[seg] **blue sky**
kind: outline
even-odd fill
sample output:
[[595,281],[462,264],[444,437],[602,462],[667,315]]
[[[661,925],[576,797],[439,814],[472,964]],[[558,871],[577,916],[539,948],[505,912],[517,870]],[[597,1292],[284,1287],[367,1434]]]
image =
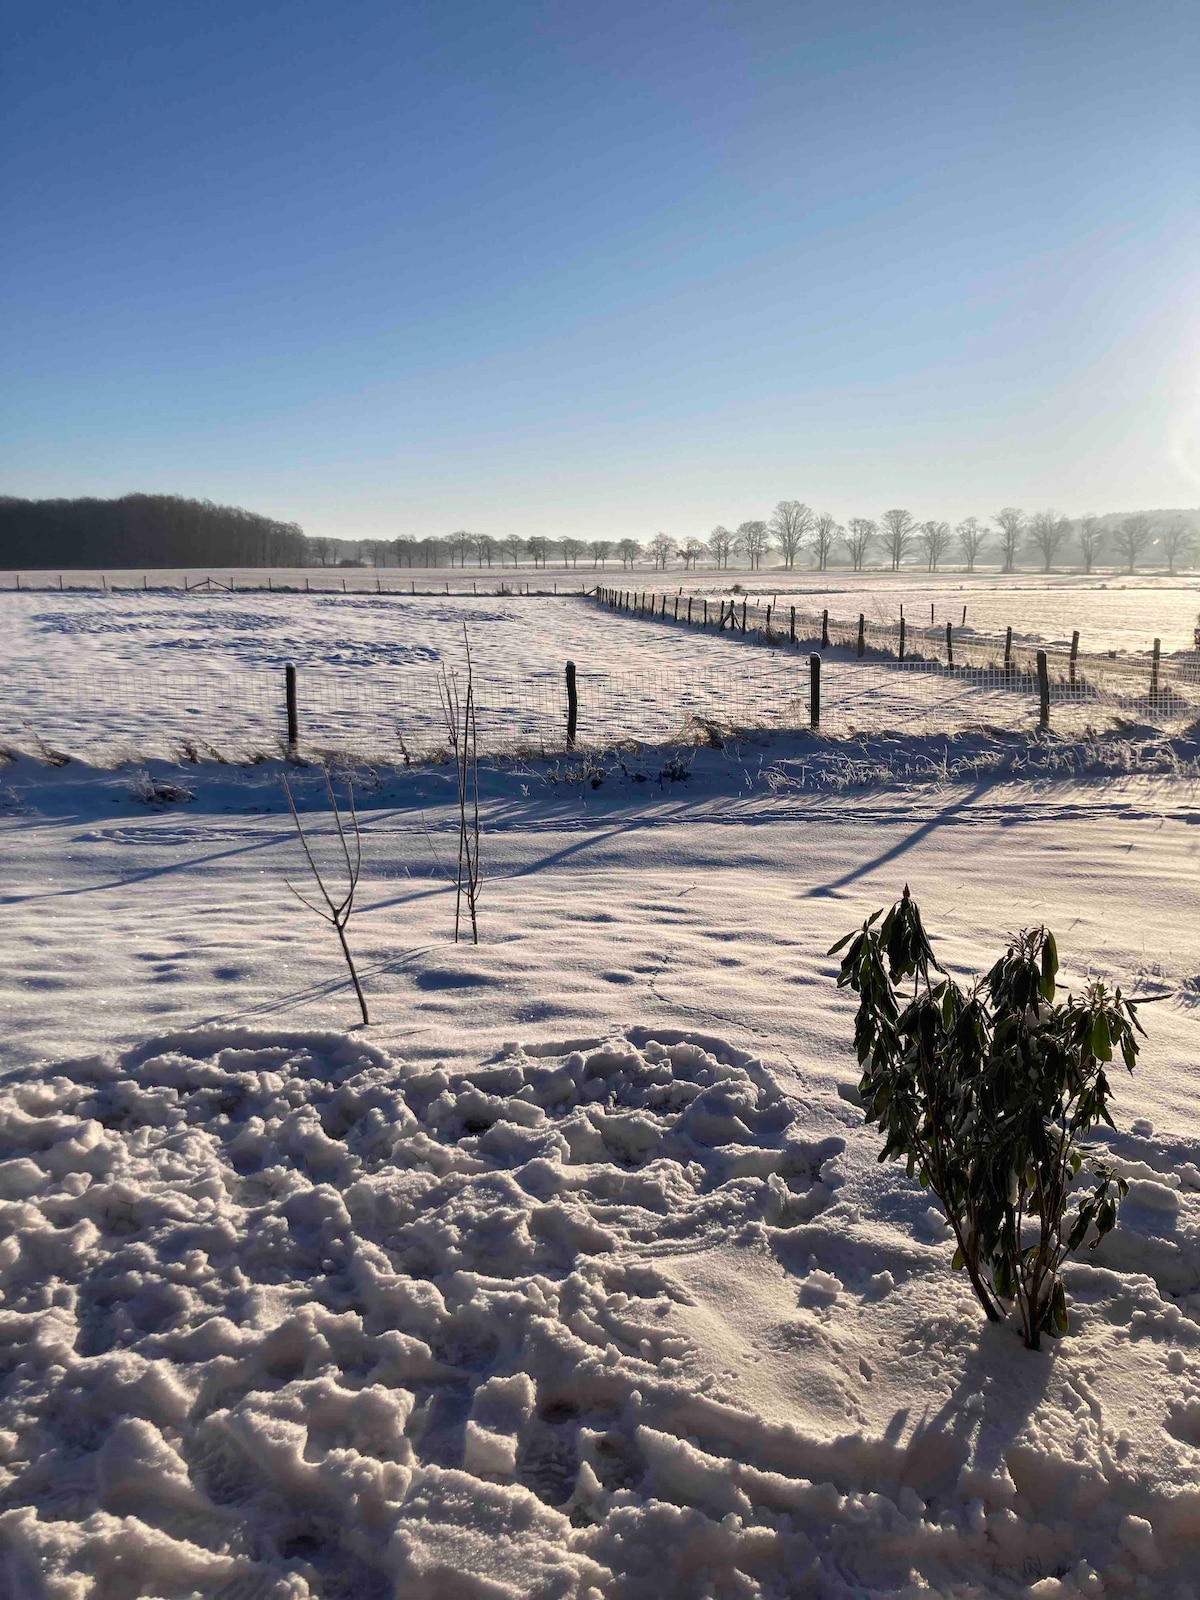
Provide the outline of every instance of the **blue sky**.
[[445,532],[701,535],[794,496],[847,517],[905,503],[921,518],[1052,503],[1067,512],[1200,503],[1200,7],[1185,3],[702,3],[546,0],[411,4],[25,3],[10,6],[0,88],[0,296],[0,492],[43,495],[167,489],[241,503],[344,537]]

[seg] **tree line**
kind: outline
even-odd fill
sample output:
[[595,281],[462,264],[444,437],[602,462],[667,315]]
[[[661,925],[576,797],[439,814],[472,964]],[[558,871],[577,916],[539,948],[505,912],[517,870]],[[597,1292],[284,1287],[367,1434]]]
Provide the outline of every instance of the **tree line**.
[[844,523],[797,500],[779,501],[769,518],[744,520],[733,530],[718,524],[705,538],[674,539],[660,532],[644,543],[634,539],[492,536],[461,529],[444,537],[348,540],[306,536],[300,526],[236,507],[171,495],[131,494],[115,499],[22,499],[0,496],[0,566],[27,569],[109,567],[296,566],[367,561],[376,566],[546,567],[550,562],[606,570],[611,561],[627,569],[647,560],[659,571],[675,565],[694,570],[701,562],[726,570],[734,560],[754,570],[773,564],[789,571],[802,564],[822,571],[840,559],[856,571],[877,563],[896,571],[916,561],[931,573],[953,559],[972,572],[980,561],[993,560],[1006,573],[1032,558],[1045,572],[1066,562],[1090,573],[1102,561],[1131,572],[1153,555],[1172,573],[1197,555],[1197,526],[1189,513],[1092,514],[1072,520],[1050,509],[1031,513],[1008,505],[985,521],[970,515],[953,526],[943,519],[920,520],[905,508],[890,508],[877,517],[853,516]]
[[0,495],[0,566],[32,569],[59,568],[229,566],[296,566],[310,561],[309,543],[298,523],[284,522],[237,507],[173,495],[132,493],[113,499],[86,498],[32,500]]
[[[920,520],[905,508],[890,508],[877,518],[855,516],[842,524],[829,512],[817,512],[801,501],[780,501],[768,520],[746,519],[732,530],[718,524],[707,537],[678,541],[660,532],[648,541],[508,536],[502,539],[462,530],[445,537],[361,541],[359,551],[374,564],[411,567],[520,565],[523,560],[538,569],[552,560],[577,569],[580,562],[604,570],[612,560],[627,570],[648,559],[658,571],[679,563],[686,571],[706,562],[725,570],[734,558],[754,571],[772,562],[790,571],[803,563],[822,572],[840,557],[856,571],[878,562],[894,571],[915,561],[932,573],[955,557],[969,572],[989,557],[1004,573],[1015,571],[1020,560],[1032,558],[1045,572],[1067,561],[1089,573],[1104,560],[1132,573],[1155,549],[1171,573],[1195,558],[1198,540],[1196,523],[1184,513],[1088,515],[1072,520],[1050,509],[1029,514],[1017,507],[1003,507],[986,521],[970,515],[953,526],[943,519]],[[334,557],[335,541],[309,541],[329,547],[322,560]]]

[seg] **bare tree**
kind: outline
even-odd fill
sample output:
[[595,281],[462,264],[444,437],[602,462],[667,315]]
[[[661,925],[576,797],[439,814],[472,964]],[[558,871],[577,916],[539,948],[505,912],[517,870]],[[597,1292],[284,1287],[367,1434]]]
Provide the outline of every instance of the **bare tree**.
[[813,517],[811,527],[812,552],[818,570],[825,571],[836,541],[844,532],[831,513],[823,512]]
[[322,537],[317,537],[309,540],[309,545],[313,553],[322,566],[327,566],[336,551],[332,540]]
[[905,509],[893,508],[884,512],[882,518],[882,537],[894,571],[898,570],[903,559],[911,547],[916,530],[916,524],[911,514]]
[[1167,558],[1169,571],[1173,575],[1176,569],[1176,565],[1181,559],[1185,562],[1194,552],[1196,537],[1195,529],[1181,518],[1175,517],[1161,528],[1161,540],[1164,554]]
[[1082,517],[1077,525],[1076,534],[1085,573],[1091,573],[1102,548],[1105,535],[1099,517],[1090,514]]
[[577,563],[580,556],[586,553],[587,547],[584,541],[574,537],[567,537],[562,540],[561,547],[565,562],[569,560],[573,568],[577,567]]
[[463,628],[466,659],[465,687],[461,694],[457,678],[442,666],[439,690],[449,740],[455,763],[460,826],[457,865],[454,942],[460,941],[462,903],[465,894],[474,945],[479,943],[477,915],[480,881],[480,834],[476,707],[473,689],[473,666],[466,623]]
[[702,556],[709,552],[704,542],[693,536],[688,539],[681,548],[680,552],[684,561],[685,568],[694,568]]
[[616,553],[621,558],[623,568],[631,568],[642,554],[641,545],[635,540],[631,538],[624,538],[617,544]]
[[533,536],[526,541],[526,546],[536,568],[540,564],[544,569],[551,547],[551,542],[547,536]]
[[1021,509],[1013,507],[1005,507],[995,514],[994,520],[999,530],[999,542],[1002,570],[1005,574],[1013,572],[1025,524],[1025,514]]
[[458,530],[450,535],[448,541],[451,552],[451,564],[453,564],[453,556],[458,556],[460,566],[465,567],[467,556],[475,540],[475,535],[466,530]]
[[777,504],[769,522],[769,531],[782,555],[784,568],[793,569],[801,552],[805,539],[813,524],[813,513],[807,505],[795,500],[786,500]]
[[926,557],[928,571],[933,572],[937,571],[939,562],[950,547],[952,536],[952,531],[948,522],[931,520],[920,524],[916,531],[917,542]]
[[323,770],[327,800],[333,816],[347,876],[347,890],[337,899],[330,893],[305,835],[287,776],[283,775],[282,780],[288,804],[306,860],[317,885],[323,905],[310,900],[286,879],[287,886],[300,902],[335,929],[359,1003],[363,1024],[369,1023],[367,1006],[346,937],[345,929],[352,915],[361,866],[361,837],[354,805],[352,784],[347,784],[351,835],[348,839],[328,770]]
[[968,571],[973,572],[979,555],[985,541],[986,535],[977,518],[969,515],[957,525],[955,531]]
[[1150,517],[1142,512],[1123,518],[1116,531],[1115,542],[1118,553],[1126,565],[1126,571],[1130,573],[1134,571],[1140,556],[1153,533],[1153,527]]
[[846,530],[843,534],[843,539],[850,557],[853,570],[862,570],[868,550],[878,533],[877,524],[871,519],[856,517],[850,519]]
[[613,547],[612,541],[601,539],[589,541],[588,550],[592,557],[594,567],[598,565],[603,568],[612,553]]
[[490,568],[497,549],[497,542],[492,536],[484,534],[474,535],[475,556],[477,564],[481,566],[485,565]]
[[722,525],[718,525],[712,531],[707,542],[707,546],[718,568],[728,568],[729,557],[734,548],[735,540],[734,535]]
[[649,542],[648,549],[653,559],[655,568],[665,570],[669,561],[677,552],[678,548],[674,539],[660,532]]
[[510,535],[499,541],[502,554],[506,553],[512,558],[514,567],[518,567],[520,556],[525,547],[525,542],[519,535]]
[[753,571],[760,567],[764,554],[769,550],[770,544],[768,529],[766,522],[759,520],[748,520],[739,525],[735,538],[735,546],[748,560]]
[[1029,542],[1042,555],[1044,572],[1050,572],[1056,554],[1069,532],[1069,522],[1054,511],[1050,509],[1033,514],[1029,524]]

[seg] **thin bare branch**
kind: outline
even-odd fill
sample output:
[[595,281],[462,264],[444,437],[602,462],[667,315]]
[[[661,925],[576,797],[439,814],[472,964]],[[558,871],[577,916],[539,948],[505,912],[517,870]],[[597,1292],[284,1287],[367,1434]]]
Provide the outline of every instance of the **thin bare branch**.
[[328,769],[323,770],[326,793],[347,873],[347,890],[337,902],[327,887],[306,836],[288,779],[284,774],[282,780],[292,818],[307,862],[327,910],[305,896],[286,879],[286,886],[305,907],[334,928],[355,990],[364,1024],[369,1022],[368,1009],[345,933],[346,926],[352,913],[361,869],[361,834],[354,802],[352,781],[347,783],[350,830],[353,840],[352,851]]

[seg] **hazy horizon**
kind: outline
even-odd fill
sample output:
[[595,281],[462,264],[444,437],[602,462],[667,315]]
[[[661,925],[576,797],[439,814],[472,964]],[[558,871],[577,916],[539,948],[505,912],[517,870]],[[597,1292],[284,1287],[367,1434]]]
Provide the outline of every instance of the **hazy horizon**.
[[329,538],[418,538],[465,526],[497,536],[697,537],[794,497],[844,518],[896,505],[949,521],[1012,504],[1077,515],[1190,505],[1200,499],[1200,319],[1197,315],[1197,12],[1184,4],[1018,6],[986,15],[947,5],[686,5],[481,4],[159,8],[137,1],[55,13],[26,9],[5,47],[2,178],[9,227],[0,280],[10,312],[0,368],[0,489],[31,497],[161,490],[250,506]]

